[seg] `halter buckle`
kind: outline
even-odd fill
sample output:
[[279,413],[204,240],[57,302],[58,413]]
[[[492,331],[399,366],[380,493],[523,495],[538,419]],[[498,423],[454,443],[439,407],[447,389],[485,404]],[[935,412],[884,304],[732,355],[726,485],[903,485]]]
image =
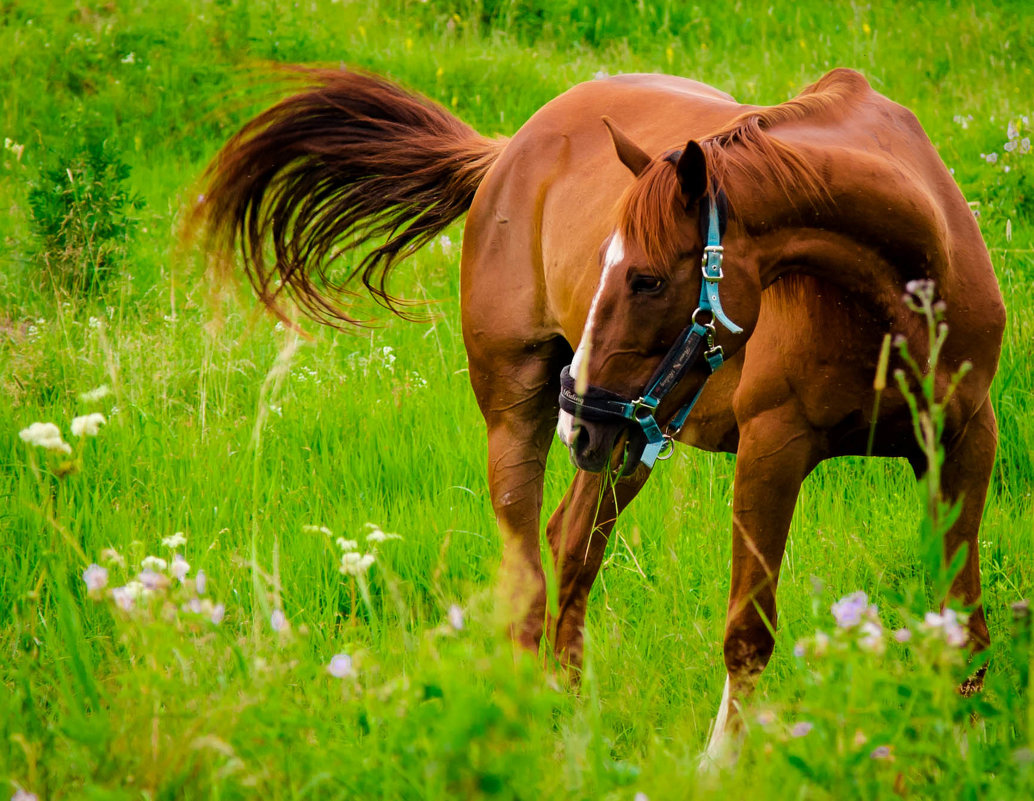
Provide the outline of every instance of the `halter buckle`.
[[[724,276],[722,268],[724,249],[722,245],[708,245],[704,247],[702,259],[702,272],[704,281],[711,283],[716,283],[722,280]],[[708,270],[712,265],[713,260],[713,266],[717,268],[717,273]]]
[[[632,418],[638,422],[646,419],[652,416],[658,405],[657,401],[647,397],[641,397],[631,403]],[[640,412],[645,410],[646,414],[641,416]]]

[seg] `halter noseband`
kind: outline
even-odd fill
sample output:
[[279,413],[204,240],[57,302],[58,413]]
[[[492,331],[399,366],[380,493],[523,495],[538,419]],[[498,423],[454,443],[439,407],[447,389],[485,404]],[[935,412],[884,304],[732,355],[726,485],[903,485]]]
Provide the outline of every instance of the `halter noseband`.
[[[657,459],[666,459],[671,455],[673,439],[681,429],[703,389],[703,385],[689,402],[682,407],[663,432],[654,415],[658,406],[703,355],[712,373],[722,366],[724,359],[722,347],[714,343],[715,320],[735,335],[743,330],[729,319],[722,308],[719,296],[719,283],[723,276],[722,266],[723,252],[721,241],[725,229],[727,200],[722,190],[718,189],[701,200],[701,232],[706,242],[702,260],[702,282],[698,306],[691,316],[691,324],[684,329],[652,376],[640,398],[631,402],[616,393],[590,384],[583,395],[575,392],[575,380],[570,373],[570,366],[564,367],[561,376],[560,408],[579,419],[592,422],[630,422],[640,425],[647,443],[639,460],[651,469]],[[702,321],[709,314],[710,320]]]

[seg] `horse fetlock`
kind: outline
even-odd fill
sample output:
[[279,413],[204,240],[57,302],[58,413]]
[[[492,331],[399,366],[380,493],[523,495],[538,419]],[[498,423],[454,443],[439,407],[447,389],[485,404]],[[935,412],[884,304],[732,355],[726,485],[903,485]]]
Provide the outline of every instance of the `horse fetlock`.
[[763,624],[730,629],[726,634],[723,650],[726,667],[734,681],[735,688],[747,687],[752,688],[758,677],[769,661],[774,650],[774,639],[768,628]]

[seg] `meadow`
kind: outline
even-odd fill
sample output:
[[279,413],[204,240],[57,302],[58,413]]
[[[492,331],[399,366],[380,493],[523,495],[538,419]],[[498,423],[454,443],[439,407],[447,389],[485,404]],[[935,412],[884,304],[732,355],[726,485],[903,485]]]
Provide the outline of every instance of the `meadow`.
[[[195,1],[4,0],[0,8],[0,502],[0,792],[18,799],[328,798],[687,799],[1031,798],[1034,793],[1034,707],[1030,694],[1030,622],[1018,603],[1034,595],[1034,298],[1033,13],[1026,2],[661,2],[545,0]],[[977,213],[1010,315],[994,397],[1001,439],[981,537],[984,601],[992,637],[985,692],[965,699],[955,689],[971,668],[944,621],[925,617],[941,603],[923,553],[921,496],[904,462],[850,458],[824,464],[805,482],[783,567],[776,652],[745,715],[748,730],[736,766],[702,777],[696,768],[725,680],[721,643],[728,583],[734,457],[679,449],[619,521],[589,607],[584,674],[575,690],[549,661],[515,652],[494,621],[492,586],[501,551],[486,482],[484,428],[469,388],[458,316],[459,223],[400,268],[391,288],[430,305],[431,322],[406,323],[361,300],[355,308],[377,324],[340,333],[303,322],[304,338],[260,311],[250,291],[217,286],[180,230],[206,164],[238,126],[284,93],[274,63],[362,65],[436,99],[484,134],[509,134],[552,96],[601,73],[664,71],[700,79],[750,103],[780,103],[836,65],[860,69],[879,91],[914,110]],[[832,604],[862,590],[883,632],[876,642],[833,619]],[[551,452],[544,515],[553,509],[574,473],[559,447]],[[55,423],[68,449],[31,447],[18,435],[36,421]],[[91,437],[80,420],[98,412],[108,421]]]

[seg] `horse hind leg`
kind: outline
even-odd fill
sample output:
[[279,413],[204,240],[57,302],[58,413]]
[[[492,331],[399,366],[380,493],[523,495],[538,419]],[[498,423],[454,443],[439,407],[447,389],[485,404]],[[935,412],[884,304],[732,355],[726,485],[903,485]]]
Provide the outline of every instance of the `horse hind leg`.
[[[950,564],[961,547],[966,549],[964,560],[950,587],[949,597],[958,601],[970,611],[967,625],[971,650],[978,653],[987,648],[990,641],[981,599],[978,534],[997,446],[997,426],[990,400],[986,399],[980,409],[967,424],[962,433],[948,448],[941,474],[943,497],[950,502],[961,501],[962,507],[958,518],[944,537],[944,553],[946,564]],[[960,689],[967,694],[981,689],[984,670],[982,666]]]
[[489,343],[479,339],[475,344],[468,339],[470,379],[488,431],[488,473],[491,498],[504,546],[498,581],[498,610],[516,643],[536,652],[544,629],[546,593],[540,550],[540,524],[545,466],[558,415],[559,375],[563,361],[571,352],[563,340],[551,340],[534,347],[503,343]]

